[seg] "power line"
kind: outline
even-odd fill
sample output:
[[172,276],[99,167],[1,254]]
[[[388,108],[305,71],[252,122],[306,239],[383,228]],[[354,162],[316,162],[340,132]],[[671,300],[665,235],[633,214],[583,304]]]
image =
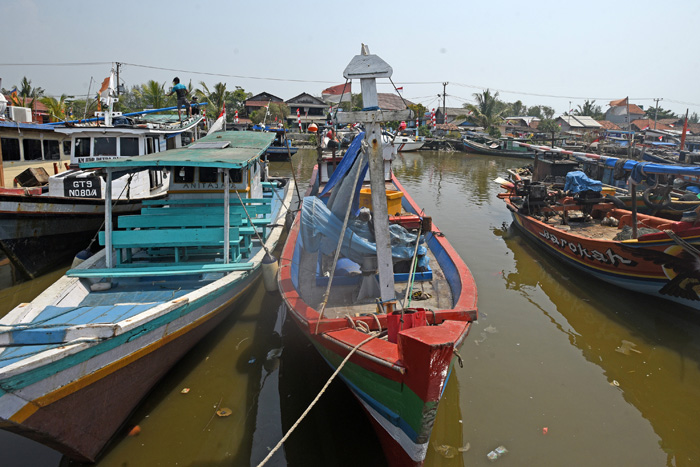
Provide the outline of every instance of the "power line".
[[0,63],[0,66],[82,66],[105,65],[110,65],[114,62],[70,62],[68,63]]

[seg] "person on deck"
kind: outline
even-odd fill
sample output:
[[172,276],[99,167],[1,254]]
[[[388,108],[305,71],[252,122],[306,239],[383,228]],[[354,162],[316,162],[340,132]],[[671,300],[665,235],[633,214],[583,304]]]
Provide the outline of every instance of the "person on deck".
[[193,96],[191,100],[190,110],[190,114],[193,115],[199,115],[200,113],[199,105],[198,104],[198,100],[197,96]]
[[178,115],[181,125],[182,121],[181,112],[183,108],[186,112],[188,117],[190,116],[190,108],[189,104],[186,99],[188,92],[187,87],[181,84],[179,78],[175,77],[173,80],[173,86],[171,92],[167,95],[168,97],[175,93],[177,97],[177,105]]

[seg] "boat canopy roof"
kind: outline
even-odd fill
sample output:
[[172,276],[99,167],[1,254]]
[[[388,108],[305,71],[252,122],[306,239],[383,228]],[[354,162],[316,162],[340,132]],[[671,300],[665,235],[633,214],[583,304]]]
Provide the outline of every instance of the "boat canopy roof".
[[184,148],[174,149],[146,155],[81,163],[79,168],[106,168],[121,169],[147,167],[159,167],[180,166],[234,168],[245,168],[250,161],[261,156],[274,139],[274,133],[239,131],[229,131],[227,132],[217,132],[206,136]]

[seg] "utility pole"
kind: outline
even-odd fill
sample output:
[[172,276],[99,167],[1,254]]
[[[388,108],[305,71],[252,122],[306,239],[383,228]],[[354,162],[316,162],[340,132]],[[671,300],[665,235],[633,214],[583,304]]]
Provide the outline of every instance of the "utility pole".
[[120,94],[120,81],[119,77],[121,64],[122,63],[116,62],[116,82],[117,80],[116,87],[117,95],[119,98]]
[[442,93],[443,101],[443,124],[447,123],[446,120],[446,86],[450,83],[446,82],[443,82],[443,95]]
[[656,101],[655,115],[654,122],[654,130],[656,130],[657,121],[658,109],[659,105],[659,101],[663,100],[663,98],[655,98],[654,101]]

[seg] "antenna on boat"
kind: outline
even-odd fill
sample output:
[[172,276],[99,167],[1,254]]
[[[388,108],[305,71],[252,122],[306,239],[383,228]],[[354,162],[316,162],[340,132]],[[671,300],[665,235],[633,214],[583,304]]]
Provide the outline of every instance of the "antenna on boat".
[[374,213],[374,230],[377,248],[377,255],[381,302],[395,301],[393,265],[389,232],[389,219],[386,199],[384,165],[380,122],[411,119],[411,110],[393,111],[382,111],[378,104],[376,78],[390,78],[394,71],[381,57],[370,54],[368,45],[361,44],[361,54],[354,57],[342,73],[347,80],[360,79],[363,104],[363,111],[345,112],[337,114],[338,123],[344,124],[358,122],[366,123],[366,139],[369,149],[368,153],[372,209]]

